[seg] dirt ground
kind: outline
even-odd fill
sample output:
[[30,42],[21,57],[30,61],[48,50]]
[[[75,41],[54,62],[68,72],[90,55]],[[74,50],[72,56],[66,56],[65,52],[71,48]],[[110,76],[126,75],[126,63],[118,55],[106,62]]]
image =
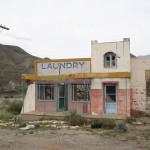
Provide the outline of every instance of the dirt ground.
[[117,133],[113,130],[95,129],[86,128],[68,129],[35,129],[23,131],[19,129],[0,128],[0,150],[113,150],[150,150],[150,124],[145,124],[147,125],[128,125],[128,132],[124,133]]

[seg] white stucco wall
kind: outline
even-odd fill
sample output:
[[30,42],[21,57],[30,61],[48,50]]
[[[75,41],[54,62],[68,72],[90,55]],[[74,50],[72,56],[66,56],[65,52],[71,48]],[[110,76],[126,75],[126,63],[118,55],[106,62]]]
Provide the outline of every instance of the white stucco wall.
[[26,113],[33,111],[35,111],[35,84],[30,84],[28,87],[24,101],[24,104],[22,109],[21,114]]
[[108,78],[104,79],[92,79],[91,89],[102,89],[103,88],[102,85],[103,82],[118,82],[119,85],[118,85],[120,89],[130,89],[130,79],[126,78]]
[[40,76],[58,75],[64,75],[78,73],[90,73],[90,66],[91,62],[86,60],[84,61],[70,61],[64,62],[66,61],[62,62],[47,62],[37,63],[37,75]]
[[[111,42],[99,43],[96,41],[92,41],[91,44],[91,64],[92,68],[91,69],[93,73],[104,72],[130,72],[130,39],[124,39],[123,41],[115,42]],[[108,52],[114,52],[117,56],[117,67],[115,68],[104,68],[104,55]]]
[[146,109],[146,85],[145,72],[146,70],[150,70],[150,58],[131,58],[131,93],[132,105],[132,109],[135,110],[140,110],[142,111]]

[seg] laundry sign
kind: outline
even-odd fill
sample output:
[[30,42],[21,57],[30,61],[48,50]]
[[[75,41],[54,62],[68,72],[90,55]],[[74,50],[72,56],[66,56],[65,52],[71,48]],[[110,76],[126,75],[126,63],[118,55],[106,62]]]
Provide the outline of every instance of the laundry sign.
[[37,63],[37,74],[38,76],[42,76],[59,75],[73,74],[78,73],[90,73],[90,61],[84,60],[86,61],[74,61],[58,62],[43,62]]

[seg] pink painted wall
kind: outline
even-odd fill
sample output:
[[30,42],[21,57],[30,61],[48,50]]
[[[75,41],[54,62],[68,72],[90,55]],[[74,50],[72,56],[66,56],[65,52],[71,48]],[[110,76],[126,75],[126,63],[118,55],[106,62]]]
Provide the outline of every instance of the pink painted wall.
[[55,101],[37,101],[36,99],[35,104],[35,111],[44,112],[48,113],[52,112],[56,112],[56,105]]
[[90,114],[91,112],[91,103],[89,102],[69,102],[68,107],[68,111],[76,110],[77,113],[82,114],[87,113],[85,114]]
[[97,114],[99,115],[104,114],[104,107],[103,94],[103,90],[101,89],[91,89],[91,113],[94,114],[92,113]]
[[125,90],[127,89],[118,89],[118,115],[123,116],[127,116],[125,115],[130,116],[130,90],[129,89]]
[[[130,90],[128,89],[129,90],[123,89],[118,89],[118,106],[117,115],[122,116],[130,116]],[[92,89],[91,92],[91,98],[92,96],[91,103],[91,113],[97,114],[100,115],[105,114],[105,106],[104,102],[105,104],[103,97],[103,89]],[[127,99],[127,103],[126,101]]]
[[145,111],[146,109],[146,89],[142,88],[137,88],[139,87],[135,88],[132,88],[131,91],[131,112],[134,116],[134,112],[135,113],[138,111]]

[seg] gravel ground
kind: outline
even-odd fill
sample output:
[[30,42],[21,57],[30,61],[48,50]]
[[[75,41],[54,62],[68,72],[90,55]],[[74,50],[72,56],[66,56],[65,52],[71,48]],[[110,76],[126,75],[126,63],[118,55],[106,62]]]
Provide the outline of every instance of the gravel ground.
[[[118,139],[112,136],[108,137],[109,136],[103,136],[97,133],[96,134],[97,130],[95,130],[95,132],[91,131],[87,131],[79,129],[78,130],[66,129],[59,129],[51,130],[53,129],[41,130],[35,130],[21,131],[18,129],[10,130],[12,129],[4,129],[0,128],[0,150],[113,150],[146,150],[146,148],[140,147],[135,140],[126,140]],[[124,135],[121,136],[124,137]]]

